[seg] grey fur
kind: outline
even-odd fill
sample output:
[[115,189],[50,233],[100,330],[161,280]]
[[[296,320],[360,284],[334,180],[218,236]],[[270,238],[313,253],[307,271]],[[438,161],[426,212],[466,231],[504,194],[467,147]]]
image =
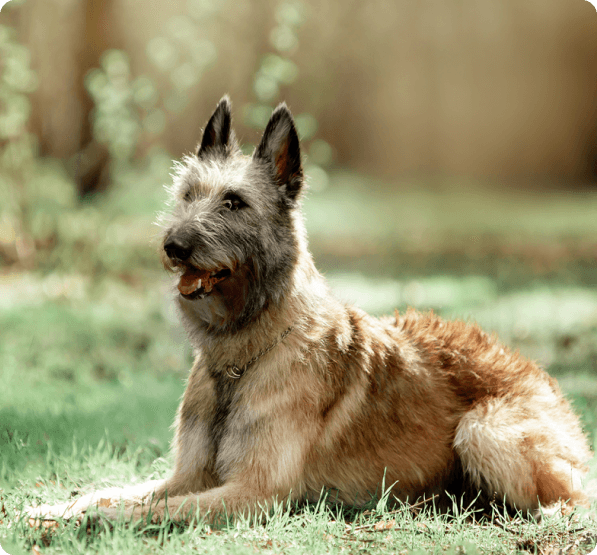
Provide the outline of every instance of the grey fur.
[[[252,157],[244,156],[239,149],[231,127],[230,101],[226,97],[221,100],[206,127],[197,155],[187,156],[175,168],[174,182],[171,191],[173,211],[161,217],[163,230],[162,257],[166,268],[183,270],[189,266],[209,270],[228,268],[233,274],[222,283],[215,286],[213,293],[203,299],[189,300],[177,295],[185,325],[191,336],[233,334],[257,320],[263,311],[278,304],[288,288],[291,274],[297,258],[297,222],[300,218],[299,197],[304,186],[298,138],[290,112],[284,103],[274,111],[261,141]],[[167,242],[191,246],[189,259],[181,262],[168,256]],[[233,212],[224,205],[228,198],[240,199],[243,207]]]

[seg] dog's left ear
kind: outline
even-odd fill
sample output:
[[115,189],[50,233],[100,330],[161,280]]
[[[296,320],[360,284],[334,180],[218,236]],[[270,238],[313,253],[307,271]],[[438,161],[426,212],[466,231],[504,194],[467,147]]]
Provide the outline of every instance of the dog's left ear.
[[231,102],[227,95],[222,98],[207,124],[203,133],[201,144],[197,152],[199,158],[210,155],[228,156],[232,150],[237,149],[238,147],[234,133],[231,127],[232,120],[231,111]]
[[254,159],[263,161],[269,166],[274,178],[284,196],[294,202],[297,198],[303,185],[303,176],[299,140],[292,116],[285,103],[281,103],[273,112],[267,125],[262,138],[253,155]]

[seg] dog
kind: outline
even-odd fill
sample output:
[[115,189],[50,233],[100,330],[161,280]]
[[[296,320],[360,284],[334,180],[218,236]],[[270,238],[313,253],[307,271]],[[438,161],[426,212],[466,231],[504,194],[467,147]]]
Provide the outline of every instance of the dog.
[[393,500],[410,501],[448,494],[482,502],[495,499],[509,508],[531,513],[564,504],[569,507],[588,503],[581,484],[591,454],[580,424],[554,379],[532,362],[513,352],[476,326],[409,309],[405,314],[377,319],[334,298],[310,255],[301,210],[301,195],[305,189],[298,133],[286,104],[276,107],[252,156],[243,155],[233,132],[230,99],[223,97],[206,125],[198,150],[175,166],[171,211],[162,217],[161,260],[174,275],[173,293],[184,327],[197,355],[176,418],[173,447],[175,464],[171,477],[134,486],[96,491],[70,503],[29,509],[31,517],[76,518],[95,506],[106,518],[188,519],[196,515],[252,513],[270,507],[278,500],[318,500],[324,487],[335,491],[340,503],[365,505],[386,486]]

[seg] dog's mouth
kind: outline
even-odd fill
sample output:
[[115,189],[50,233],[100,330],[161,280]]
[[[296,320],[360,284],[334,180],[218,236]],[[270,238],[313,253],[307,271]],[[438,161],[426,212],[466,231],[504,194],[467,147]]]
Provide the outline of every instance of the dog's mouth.
[[192,266],[187,266],[184,272],[181,276],[178,285],[178,289],[182,297],[189,300],[193,300],[203,298],[211,293],[215,285],[229,277],[231,274],[231,270],[227,268],[213,271],[199,269]]

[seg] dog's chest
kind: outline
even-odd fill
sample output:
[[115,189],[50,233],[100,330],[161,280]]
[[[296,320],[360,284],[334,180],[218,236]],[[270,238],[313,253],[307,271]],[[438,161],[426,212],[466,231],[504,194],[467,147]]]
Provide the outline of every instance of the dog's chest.
[[236,379],[221,374],[214,377],[214,400],[213,409],[208,427],[208,440],[210,444],[210,465],[221,480],[225,480],[237,465],[241,463],[250,448],[253,435],[256,417],[247,402],[242,380]]
[[202,469],[223,481],[230,473],[236,462],[241,460],[246,449],[246,445],[251,429],[249,416],[251,412],[243,394],[243,380],[233,379],[217,369],[213,370],[201,365],[197,365],[191,375],[179,410],[177,428],[177,459],[180,467],[189,470],[193,468]]
[[230,416],[231,411],[234,407],[234,400],[239,396],[238,387],[238,382],[225,375],[212,375],[214,382],[214,407],[208,429],[209,439],[214,457],[217,461],[221,441],[225,433]]

